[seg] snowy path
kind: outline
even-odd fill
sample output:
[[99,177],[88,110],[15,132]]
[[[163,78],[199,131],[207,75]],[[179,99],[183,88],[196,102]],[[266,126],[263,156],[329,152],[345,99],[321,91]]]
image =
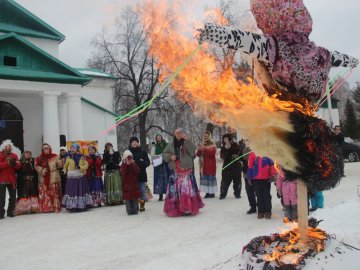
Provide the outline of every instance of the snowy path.
[[[64,210],[59,214],[40,214],[6,218],[0,222],[0,261],[2,270],[23,269],[52,269],[84,270],[111,269],[201,269],[242,269],[240,253],[243,245],[256,236],[278,232],[279,227],[284,227],[281,221],[282,213],[280,204],[275,194],[275,188],[272,186],[273,198],[273,220],[257,220],[255,215],[250,216],[245,213],[249,207],[244,189],[240,201],[234,198],[231,190],[225,200],[219,202],[218,198],[205,200],[206,205],[199,215],[194,217],[168,218],[162,213],[163,203],[157,201],[156,197],[146,205],[146,212],[135,216],[127,216],[124,206],[105,207],[81,213],[70,214]],[[315,212],[314,216],[325,220],[320,227],[332,234],[336,234],[338,240],[342,240],[356,247],[360,247],[360,199],[357,193],[357,185],[360,185],[360,163],[346,163],[346,177],[336,189],[325,193],[325,208]],[[327,251],[309,263],[304,269],[342,269],[352,270],[359,269],[357,265],[360,261],[360,251],[350,251],[343,248],[347,253],[341,255],[332,253],[334,257],[329,255],[338,244],[333,240]]]

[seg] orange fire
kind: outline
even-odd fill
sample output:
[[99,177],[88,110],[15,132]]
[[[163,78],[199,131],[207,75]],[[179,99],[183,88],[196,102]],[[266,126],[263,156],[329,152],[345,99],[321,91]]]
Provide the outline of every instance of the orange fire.
[[[272,157],[281,164],[286,164],[288,168],[296,170],[297,162],[294,157],[294,149],[281,140],[287,132],[292,132],[293,128],[288,119],[288,113],[296,110],[309,115],[314,115],[313,108],[309,105],[305,106],[292,102],[279,100],[277,95],[268,96],[262,87],[252,82],[249,77],[246,83],[238,80],[231,64],[225,69],[210,51],[208,44],[203,44],[201,50],[197,53],[189,64],[185,67],[170,87],[176,92],[177,97],[190,104],[194,110],[204,115],[215,124],[227,124],[237,129],[246,138],[251,138],[251,147],[260,155]],[[187,14],[182,14],[178,11],[183,9],[179,6],[169,6],[168,1],[148,1],[145,7],[139,10],[145,26],[149,28],[148,39],[150,47],[150,53],[156,57],[161,68],[163,78],[176,70],[198,45],[196,38],[196,28],[201,27],[202,23],[194,23],[190,25],[186,22]],[[215,12],[221,23],[227,23],[219,14],[219,12]]]
[[326,232],[318,228],[308,228],[308,234],[309,238],[308,242],[304,243],[300,242],[300,236],[299,231],[296,225],[291,225],[292,229],[288,231],[284,232],[280,234],[280,238],[284,239],[284,243],[286,240],[286,245],[282,244],[273,249],[271,254],[265,254],[263,258],[267,261],[277,261],[281,265],[287,265],[291,264],[295,265],[299,264],[302,259],[307,255],[313,252],[319,252],[324,251],[327,237]]

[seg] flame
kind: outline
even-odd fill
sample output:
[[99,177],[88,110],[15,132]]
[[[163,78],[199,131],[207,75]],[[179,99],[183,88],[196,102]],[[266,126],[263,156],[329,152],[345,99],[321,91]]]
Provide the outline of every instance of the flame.
[[290,225],[294,229],[284,232],[280,233],[280,238],[287,244],[279,244],[273,249],[271,253],[264,254],[264,259],[267,261],[276,261],[280,265],[297,265],[303,260],[305,256],[313,252],[320,252],[324,250],[327,237],[326,232],[318,228],[314,228],[308,227],[308,233],[309,239],[307,243],[303,243],[299,241],[300,236],[297,224]]
[[[251,146],[257,154],[271,157],[280,163],[295,171],[298,165],[294,156],[295,149],[282,140],[288,132],[293,132],[293,128],[288,118],[288,113],[298,111],[310,115],[314,115],[313,108],[308,104],[303,105],[293,102],[280,100],[277,95],[267,95],[262,87],[256,84],[249,78],[244,82],[239,81],[236,76],[239,71],[233,70],[231,63],[228,69],[222,70],[215,56],[209,52],[209,48],[205,43],[202,48],[193,59],[183,70],[171,86],[176,92],[177,97],[191,105],[195,111],[205,116],[213,123],[220,125],[225,123],[240,131],[241,135],[246,138],[251,138]],[[162,79],[175,70],[198,45],[193,38],[197,34],[194,27],[186,21],[187,15],[178,11],[183,10],[178,2],[172,6],[166,1],[153,1],[149,0],[143,8],[138,10],[142,18],[143,23],[149,31],[148,38],[151,54],[157,58],[162,72]],[[214,13],[220,23],[225,24],[226,20],[220,16],[219,11],[215,9]],[[192,25],[202,25],[197,22]]]

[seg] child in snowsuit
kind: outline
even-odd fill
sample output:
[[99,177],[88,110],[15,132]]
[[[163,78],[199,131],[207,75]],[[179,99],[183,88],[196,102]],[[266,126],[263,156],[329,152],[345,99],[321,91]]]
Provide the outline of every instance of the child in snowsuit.
[[137,215],[139,211],[139,205],[138,201],[141,196],[141,194],[138,183],[137,179],[140,172],[140,167],[136,163],[133,158],[132,153],[128,150],[126,150],[123,155],[123,162],[120,168],[120,172],[122,179],[122,183],[123,199],[126,200],[126,210],[128,215]]
[[310,211],[314,211],[318,208],[323,208],[324,206],[324,196],[322,191],[317,191],[314,196],[313,195],[310,199],[311,203],[311,207]]
[[281,166],[279,166],[279,171],[276,178],[276,186],[278,194],[281,196],[283,202],[284,214],[284,223],[292,222],[297,220],[297,184],[295,179],[286,179],[284,175],[284,172]]

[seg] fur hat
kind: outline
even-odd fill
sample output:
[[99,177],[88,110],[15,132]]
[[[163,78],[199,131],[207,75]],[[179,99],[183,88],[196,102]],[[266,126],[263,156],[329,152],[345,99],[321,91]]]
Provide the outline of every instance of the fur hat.
[[123,154],[123,160],[126,160],[129,156],[133,156],[131,151],[129,150],[125,150]]
[[9,145],[11,145],[12,149],[14,146],[11,140],[9,139],[6,140],[4,140],[0,146],[0,151],[4,151],[6,146]]
[[139,140],[138,137],[134,136],[130,138],[130,145],[133,141],[137,141],[139,144]]

